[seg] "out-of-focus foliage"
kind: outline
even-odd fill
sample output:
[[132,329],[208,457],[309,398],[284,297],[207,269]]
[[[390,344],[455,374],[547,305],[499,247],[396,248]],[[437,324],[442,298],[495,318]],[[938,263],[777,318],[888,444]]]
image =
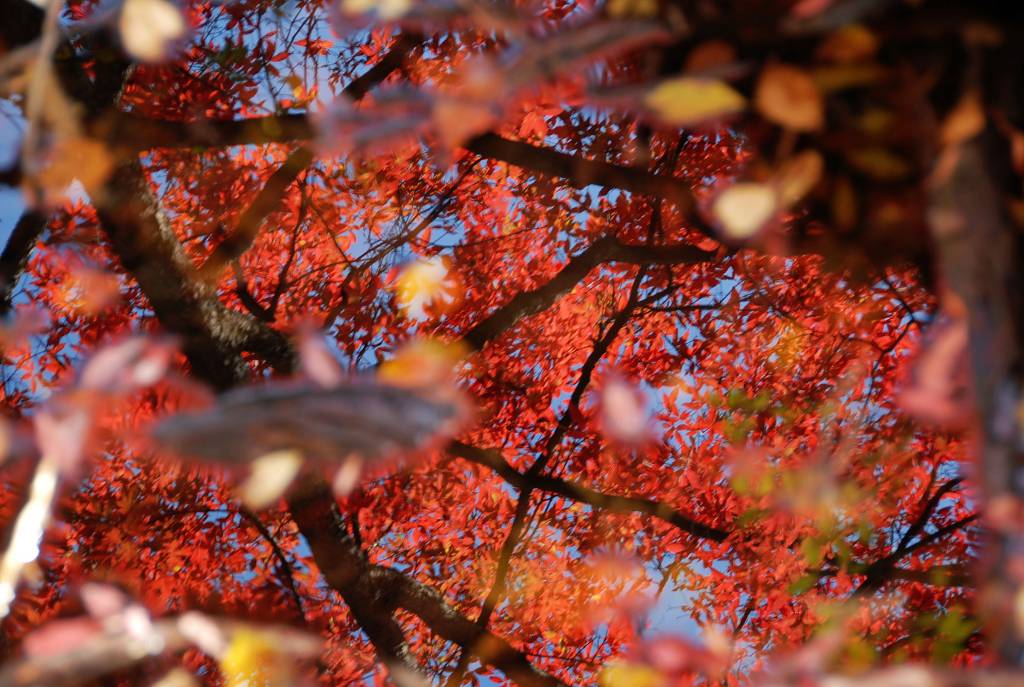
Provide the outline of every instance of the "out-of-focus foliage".
[[[1013,680],[1013,673],[969,672],[1004,648],[1022,621],[1002,618],[971,580],[993,580],[994,599],[1018,598],[1023,577],[1009,553],[1007,572],[972,578],[986,543],[978,528],[986,491],[971,491],[960,472],[966,460],[988,475],[993,437],[1017,437],[1015,381],[990,394],[974,359],[1005,292],[965,291],[944,241],[995,213],[1019,223],[1024,145],[1011,85],[989,83],[993,54],[1014,53],[1021,18],[990,3],[790,2],[494,2],[417,0],[55,1],[46,10],[15,0],[17,10],[0,36],[4,107],[19,122],[16,161],[2,180],[20,187],[25,207],[0,258],[7,322],[3,331],[0,521],[6,524],[0,583],[5,685],[68,684],[104,676],[112,684],[495,684],[654,687],[697,684],[843,684],[861,674],[880,687]],[[1000,177],[968,168],[984,135],[1007,157]],[[999,500],[995,528],[1011,544],[1024,513],[1012,496]],[[965,209],[962,196],[993,202]]]

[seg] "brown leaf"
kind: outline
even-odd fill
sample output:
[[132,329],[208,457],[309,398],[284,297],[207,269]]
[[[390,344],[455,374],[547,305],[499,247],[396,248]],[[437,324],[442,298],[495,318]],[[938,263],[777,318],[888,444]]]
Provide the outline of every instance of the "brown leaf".
[[295,384],[273,384],[236,390],[221,396],[215,406],[205,411],[180,413],[163,420],[150,432],[157,444],[184,457],[216,462],[248,463],[268,454],[283,451],[296,451],[307,459],[333,462],[345,460],[353,453],[369,460],[385,458],[392,454],[420,449],[435,439],[451,432],[462,420],[462,412],[456,403],[434,399],[424,392],[365,381],[327,389]]
[[892,182],[902,180],[909,176],[912,170],[910,163],[891,150],[881,147],[873,146],[848,150],[845,155],[851,166],[876,180]]
[[845,230],[851,229],[856,225],[859,211],[858,201],[855,189],[849,179],[841,176],[835,183],[832,190],[831,213],[837,229]]
[[888,77],[889,73],[886,69],[876,63],[857,63],[818,67],[812,73],[813,80],[817,87],[824,93],[832,93],[849,89],[859,88],[875,84]]
[[691,73],[707,71],[736,61],[736,52],[732,45],[720,40],[708,40],[695,47],[688,56],[684,70]]
[[824,160],[821,154],[814,150],[806,150],[794,156],[781,165],[775,175],[776,182],[781,203],[787,208],[801,201],[818,183],[824,171]]
[[829,35],[818,48],[817,56],[820,60],[839,63],[846,63],[862,61],[872,58],[878,50],[878,40],[872,32],[864,26],[859,24],[853,24],[843,27]]
[[807,131],[820,129],[824,123],[824,99],[813,78],[807,72],[795,67],[779,64],[769,64],[763,70],[755,92],[755,107],[767,119],[786,128],[798,131]]
[[113,169],[114,160],[104,144],[95,140],[79,136],[72,136],[58,141],[50,156],[50,163],[38,174],[38,182],[43,190],[46,202],[50,204],[58,203],[63,197],[72,181],[78,180],[87,192],[94,194],[99,190]]

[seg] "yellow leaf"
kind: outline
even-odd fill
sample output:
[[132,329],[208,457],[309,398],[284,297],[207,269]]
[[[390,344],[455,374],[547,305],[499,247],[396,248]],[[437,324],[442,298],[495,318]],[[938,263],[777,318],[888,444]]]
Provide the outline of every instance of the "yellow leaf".
[[668,123],[680,126],[687,126],[733,114],[742,110],[746,104],[744,97],[722,80],[682,77],[665,81],[646,94],[644,100],[646,105]]
[[623,662],[615,662],[607,665],[600,672],[598,680],[599,687],[663,687],[667,682],[660,673],[651,667],[642,664]]
[[824,99],[814,80],[807,72],[792,66],[777,64],[770,64],[763,69],[755,94],[755,106],[766,119],[789,129],[800,131],[807,131],[819,129],[824,125]]
[[392,358],[382,363],[378,370],[378,378],[382,381],[397,385],[414,388],[434,385],[446,382],[452,378],[455,366],[469,353],[463,344],[448,344],[432,339],[417,339],[402,346]]
[[246,629],[240,629],[234,635],[230,643],[220,660],[220,667],[225,679],[225,687],[282,687],[289,682],[290,672],[286,658],[279,653],[273,643],[265,635]]
[[866,147],[847,151],[845,155],[850,164],[855,168],[873,178],[882,181],[898,181],[907,177],[911,171],[910,164],[905,160],[886,148],[878,147]]
[[742,182],[733,185],[720,193],[715,199],[712,205],[712,213],[720,225],[722,231],[728,238],[740,240],[749,238],[757,233],[776,215],[780,208],[778,191],[770,184],[751,182]]
[[875,63],[862,63],[821,67],[814,70],[813,75],[813,81],[822,92],[829,93],[875,84],[885,78],[888,73],[885,69]]
[[423,319],[427,317],[426,307],[441,305],[452,305],[457,299],[457,281],[451,276],[444,260],[439,257],[415,260],[401,271],[395,285],[396,300],[407,316],[416,319]]
[[788,207],[802,200],[820,180],[824,170],[824,160],[820,153],[814,150],[807,150],[795,156],[783,164],[776,174],[776,181],[780,200],[783,206]]
[[859,129],[868,134],[875,136],[880,135],[887,131],[893,125],[895,118],[891,111],[880,108],[870,108],[861,114],[857,119],[857,125]]

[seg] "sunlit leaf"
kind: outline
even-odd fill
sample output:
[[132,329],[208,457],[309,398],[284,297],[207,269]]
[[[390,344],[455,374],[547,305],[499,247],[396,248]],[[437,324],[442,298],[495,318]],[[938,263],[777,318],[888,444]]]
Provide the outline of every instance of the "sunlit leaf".
[[903,407],[918,418],[946,426],[962,426],[968,418],[969,393],[966,377],[968,330],[964,319],[942,320],[932,329],[915,364],[911,380],[900,396]]
[[474,136],[485,132],[494,126],[501,114],[500,108],[493,103],[481,98],[460,97],[459,95],[442,95],[437,98],[433,112],[434,128],[445,151],[453,150]]
[[298,474],[303,463],[302,455],[292,450],[280,450],[257,458],[250,464],[250,473],[243,484],[239,488],[239,494],[242,501],[249,508],[259,510],[270,506],[282,496]]
[[462,342],[446,343],[431,338],[416,338],[404,344],[391,356],[382,362],[378,370],[377,377],[383,382],[409,388],[424,388],[451,383],[456,366],[462,361],[469,352]]
[[91,391],[112,394],[125,393],[137,388],[152,385],[163,377],[171,362],[175,349],[171,341],[139,336],[129,338],[100,348],[87,362],[82,370],[78,384],[79,388]]
[[776,217],[780,209],[779,193],[775,187],[769,184],[750,182],[742,182],[733,185],[720,192],[713,202],[711,208],[712,213],[726,239],[743,240],[750,238],[759,232]]
[[425,319],[428,315],[428,309],[450,307],[458,298],[458,281],[451,275],[444,259],[440,257],[416,260],[404,268],[399,275],[394,287],[396,300],[405,313],[413,319]]
[[117,275],[103,270],[83,266],[72,271],[65,285],[65,296],[68,306],[79,311],[88,316],[98,315],[103,311],[115,305],[120,298],[121,292],[121,281]]
[[88,617],[81,617],[54,621],[28,635],[23,641],[23,648],[28,657],[53,657],[80,649],[102,632],[102,626],[96,619]]
[[332,100],[328,105],[313,116],[321,149],[331,153],[345,153],[354,151],[370,153],[392,149],[411,141],[424,132],[432,122],[435,103],[434,94],[406,88],[391,88],[378,93],[371,105],[359,106],[346,96],[342,95]]
[[290,684],[293,676],[290,657],[283,656],[270,638],[264,634],[246,629],[241,629],[235,633],[220,660],[220,666],[227,687],[283,687]]
[[666,687],[668,683],[662,675],[655,669],[643,664],[624,662],[616,662],[606,665],[600,672],[598,680],[599,687]]
[[25,566],[35,561],[39,555],[41,541],[46,527],[50,520],[52,504],[55,498],[58,482],[59,466],[55,460],[44,457],[37,466],[29,490],[28,500],[17,515],[9,542],[0,560],[0,619],[9,614]]
[[386,21],[395,19],[407,13],[412,7],[412,0],[341,0],[341,9],[348,14],[362,14],[374,11],[381,19]]
[[652,17],[656,15],[658,11],[658,3],[654,0],[610,0],[607,6],[607,11],[610,16],[618,18],[625,17]]
[[188,27],[184,16],[178,6],[169,0],[124,0],[121,11],[119,25],[121,41],[127,53],[136,59],[146,62],[159,62],[168,58],[176,43],[185,37]]
[[665,635],[652,637],[641,644],[641,653],[649,664],[663,675],[674,676],[696,673],[715,677],[720,675],[728,668],[732,649],[732,642],[714,629],[705,633],[705,638],[710,640],[707,645],[703,646],[684,638]]
[[121,590],[113,585],[90,582],[82,586],[80,593],[83,605],[88,613],[94,618],[102,620],[112,618],[123,612],[131,603],[131,599]]
[[339,496],[346,496],[352,492],[357,485],[362,472],[364,461],[357,455],[353,455],[344,460],[336,472],[332,484],[332,488],[334,493]]
[[341,384],[345,378],[340,365],[328,347],[324,336],[315,330],[306,329],[300,332],[298,339],[299,359],[302,371],[310,379],[324,388],[330,388]]

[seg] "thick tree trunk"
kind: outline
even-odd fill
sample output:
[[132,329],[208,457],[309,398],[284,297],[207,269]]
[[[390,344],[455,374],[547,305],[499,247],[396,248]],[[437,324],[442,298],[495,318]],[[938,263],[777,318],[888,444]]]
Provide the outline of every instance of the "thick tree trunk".
[[1024,582],[1024,530],[1020,527],[1024,509],[1024,463],[1022,453],[1021,400],[1024,389],[1021,326],[1024,321],[1024,288],[1021,232],[1008,218],[1001,186],[1008,172],[1005,141],[991,128],[980,137],[962,146],[957,164],[950,176],[931,193],[931,218],[942,274],[963,307],[969,333],[968,351],[977,421],[978,458],[974,478],[983,488],[992,532],[988,558],[982,577],[982,602],[986,609],[995,648],[1005,662],[1018,665],[1024,657],[1024,642],[1007,609],[1014,609],[1014,598]]

